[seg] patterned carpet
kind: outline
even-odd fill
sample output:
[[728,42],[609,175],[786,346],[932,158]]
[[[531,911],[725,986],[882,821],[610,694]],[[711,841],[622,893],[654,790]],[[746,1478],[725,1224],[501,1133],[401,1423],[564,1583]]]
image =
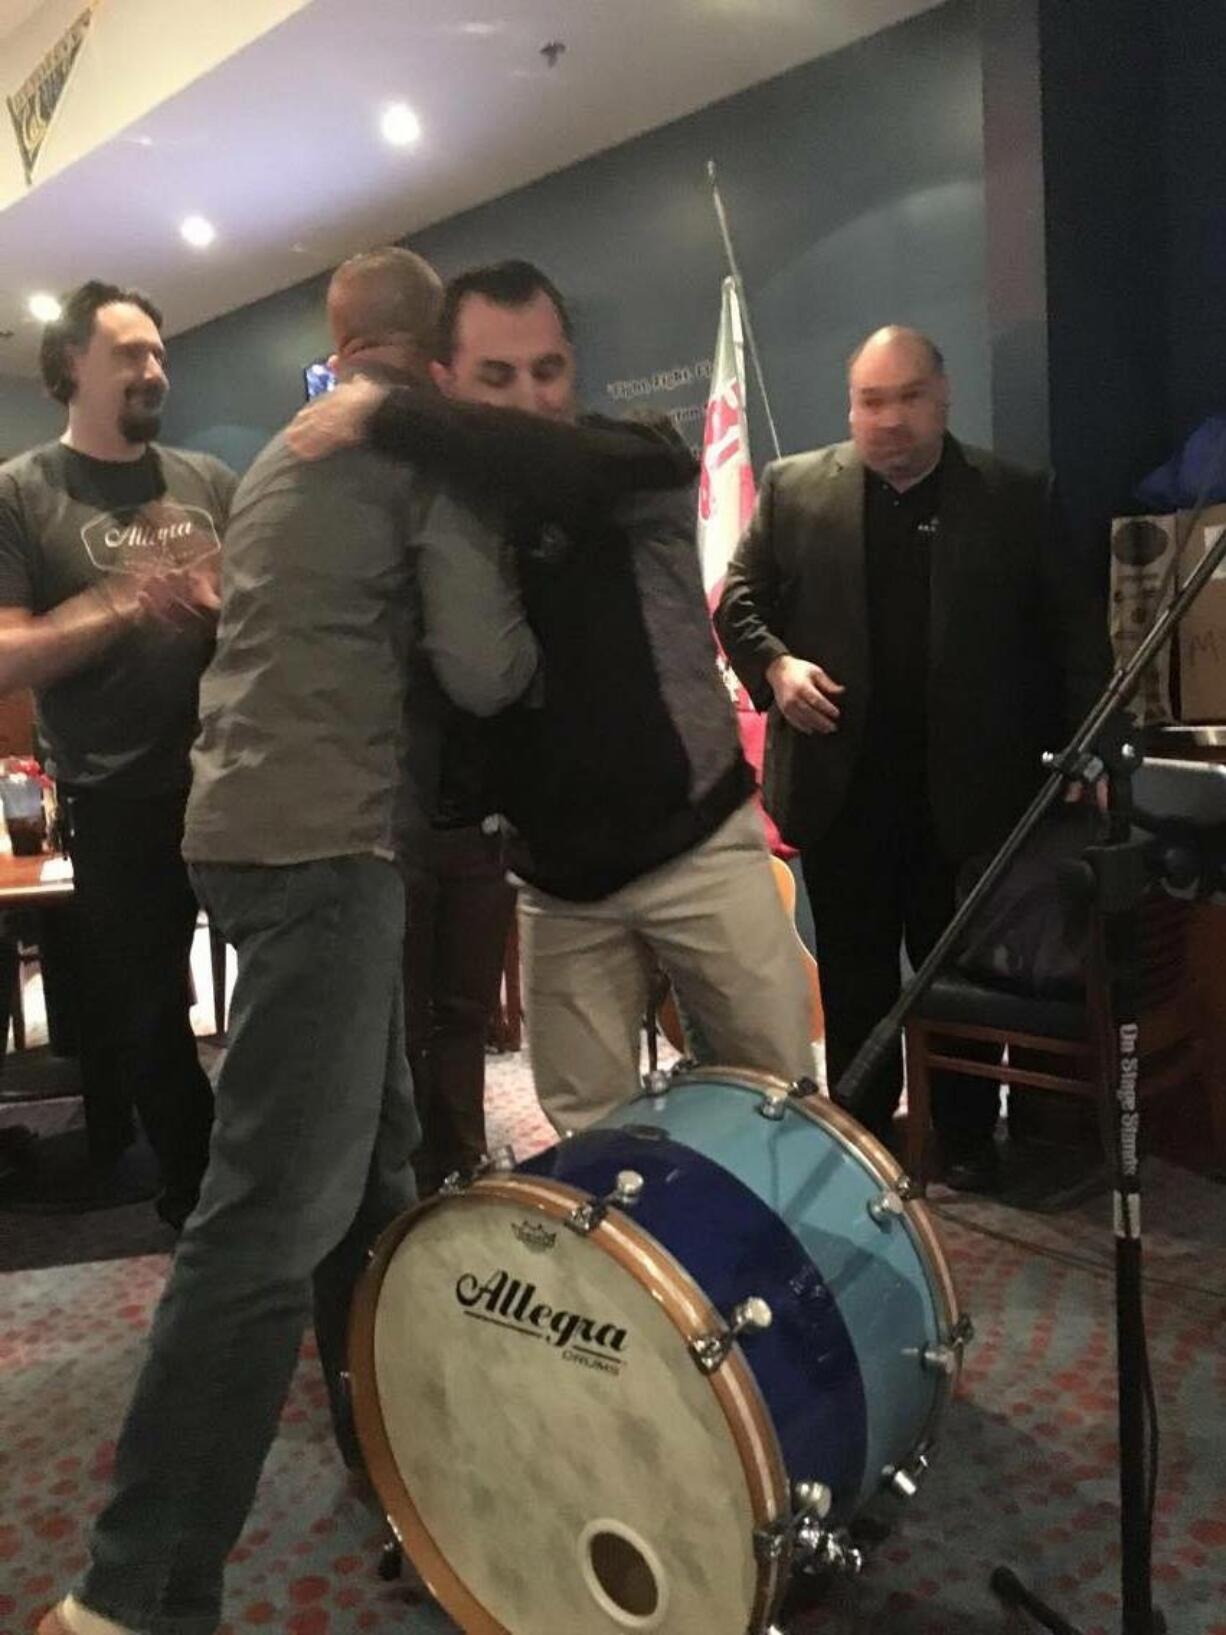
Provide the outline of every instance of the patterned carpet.
[[[865,1575],[788,1625],[792,1635],[1001,1635],[1026,1628],[1001,1612],[986,1587],[992,1565],[1008,1561],[1090,1635],[1119,1630],[1110,1247],[1103,1198],[1044,1216],[936,1193],[942,1229],[965,1306],[975,1315],[978,1335],[928,1483],[873,1556]],[[101,1501],[115,1434],[166,1265],[164,1256],[145,1256],[0,1276],[0,1635],[27,1635],[41,1610],[81,1565],[84,1528]],[[1226,1487],[1218,1480],[1226,1445],[1226,1217],[1221,1186],[1156,1162],[1148,1166],[1149,1325],[1164,1437],[1156,1550],[1157,1595],[1174,1635],[1226,1635]],[[227,1631],[330,1635],[372,1630],[438,1635],[453,1628],[440,1611],[374,1573],[382,1526],[349,1489],[331,1447],[322,1384],[308,1345],[253,1514],[231,1566]],[[525,1155],[547,1136],[519,1058],[490,1061],[490,1134]]]

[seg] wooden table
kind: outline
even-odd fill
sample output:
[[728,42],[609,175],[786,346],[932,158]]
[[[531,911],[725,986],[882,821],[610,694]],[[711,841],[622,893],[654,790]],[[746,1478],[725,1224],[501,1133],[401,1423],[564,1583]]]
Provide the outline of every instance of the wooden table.
[[36,906],[46,906],[71,898],[74,890],[72,876],[48,880],[41,877],[46,864],[62,860],[47,854],[32,856],[13,856],[0,854],[0,910]]
[[[49,879],[43,877],[46,865],[66,861],[58,854],[41,854],[26,856],[0,854],[0,910],[44,909],[53,908],[70,902],[75,891],[71,874]],[[22,1050],[25,1045],[24,1017],[20,1001],[20,965],[15,946],[6,943],[5,956],[0,965],[0,981],[7,985],[0,997],[0,1029],[6,1037],[10,1020],[13,1027],[15,1049]],[[49,996],[47,1010],[49,1034],[58,1013]],[[75,1029],[69,1028],[74,1047],[60,1053],[73,1054],[75,1049]],[[13,993],[7,991],[8,984],[13,984]],[[0,1055],[5,1043],[0,1040]]]
[[[8,909],[49,907],[70,900],[75,892],[71,875],[50,879],[43,879],[43,868],[49,863],[63,861],[61,854],[43,854],[35,856],[17,856],[0,854],[0,911]],[[225,1037],[225,942],[209,924],[210,957],[216,1036]]]

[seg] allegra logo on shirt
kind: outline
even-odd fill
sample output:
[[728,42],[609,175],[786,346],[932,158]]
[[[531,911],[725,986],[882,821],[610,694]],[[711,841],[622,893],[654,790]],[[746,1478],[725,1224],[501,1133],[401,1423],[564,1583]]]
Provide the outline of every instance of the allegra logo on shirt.
[[202,563],[218,553],[220,545],[212,515],[204,508],[164,501],[154,501],[143,506],[97,516],[82,529],[82,539],[92,564],[102,571],[134,572],[155,567],[186,568]]

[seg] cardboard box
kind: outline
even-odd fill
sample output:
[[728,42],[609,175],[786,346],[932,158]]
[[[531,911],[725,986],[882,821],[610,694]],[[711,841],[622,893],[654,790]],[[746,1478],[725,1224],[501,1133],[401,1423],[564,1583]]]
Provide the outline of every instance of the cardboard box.
[[[1115,658],[1120,664],[1129,660],[1152,625],[1160,607],[1169,604],[1172,592],[1170,569],[1175,549],[1175,516],[1116,518],[1111,529],[1110,636]],[[1170,647],[1152,659],[1132,703],[1132,715],[1143,725],[1171,723],[1175,718]]]
[[[1191,513],[1116,519],[1111,532],[1110,637],[1117,662],[1129,659],[1153,623],[1159,608],[1170,604],[1177,582],[1185,580],[1226,526],[1226,504],[1208,508],[1189,532]],[[1184,616],[1175,640],[1152,661],[1132,705],[1134,717],[1142,724],[1226,722],[1226,566],[1220,566]],[[1171,570],[1177,546],[1182,550],[1177,577]]]
[[[1226,723],[1226,564],[1220,565],[1186,613],[1179,629],[1179,719],[1189,723]],[[1188,539],[1181,567],[1181,579],[1195,568],[1226,527],[1226,504],[1207,508]],[[1180,539],[1186,530],[1187,517],[1180,513]]]

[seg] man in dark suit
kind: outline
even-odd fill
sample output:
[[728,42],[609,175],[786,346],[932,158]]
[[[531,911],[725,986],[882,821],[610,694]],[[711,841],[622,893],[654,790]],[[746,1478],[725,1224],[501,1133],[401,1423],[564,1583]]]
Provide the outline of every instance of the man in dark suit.
[[[759,709],[770,709],[765,774],[765,801],[786,839],[799,848],[812,905],[827,1024],[827,1058],[831,1085],[900,991],[900,942],[918,965],[951,915],[958,866],[998,843],[1038,786],[1041,752],[1062,742],[1096,697],[1109,662],[1104,611],[1092,578],[1057,525],[1050,480],[958,442],[947,431],[949,389],[941,353],[926,336],[893,326],[875,332],[855,351],[849,364],[850,442],[775,462],[764,475],[756,513],[731,565],[715,622],[728,656]],[[990,1186],[995,1172],[995,1103],[980,1084],[950,1077],[934,1085],[934,1113],[955,1185]],[[874,1082],[858,1114],[877,1134],[886,1135],[901,1089],[901,1061],[893,1059]]]

